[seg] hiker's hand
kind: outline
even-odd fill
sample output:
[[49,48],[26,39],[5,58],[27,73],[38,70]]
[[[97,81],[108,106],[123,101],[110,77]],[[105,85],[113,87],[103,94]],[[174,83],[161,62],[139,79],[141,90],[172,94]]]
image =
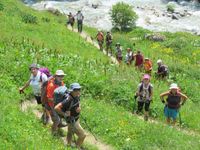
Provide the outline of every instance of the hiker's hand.
[[24,93],[23,88],[20,88],[19,91],[20,94]]
[[180,104],[183,106],[184,104],[184,102]]
[[137,99],[138,96],[136,95],[135,94],[134,99]]
[[80,113],[81,109],[79,106],[76,110],[77,113]]
[[165,102],[166,101],[162,100],[162,103],[165,104]]

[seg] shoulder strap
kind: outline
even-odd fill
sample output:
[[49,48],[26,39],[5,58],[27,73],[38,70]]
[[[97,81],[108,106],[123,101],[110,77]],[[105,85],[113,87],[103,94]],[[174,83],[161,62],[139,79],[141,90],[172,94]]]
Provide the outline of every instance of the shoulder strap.
[[143,88],[143,83],[141,83],[139,90],[139,92],[142,92]]

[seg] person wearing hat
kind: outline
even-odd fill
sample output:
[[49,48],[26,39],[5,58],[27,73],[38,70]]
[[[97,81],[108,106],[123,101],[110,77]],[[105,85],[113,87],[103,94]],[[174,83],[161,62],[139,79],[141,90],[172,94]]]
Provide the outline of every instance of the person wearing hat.
[[79,83],[72,83],[70,86],[69,94],[67,98],[62,102],[56,105],[55,108],[56,111],[65,118],[68,124],[67,142],[70,147],[72,143],[72,137],[74,133],[78,136],[77,142],[75,143],[78,149],[80,149],[83,142],[86,136],[85,132],[81,126],[79,120],[81,109],[80,105],[80,101],[81,87]]
[[75,16],[77,16],[77,24],[78,32],[81,33],[83,28],[83,21],[84,17],[80,10],[79,10]]
[[116,43],[115,48],[116,46],[116,58],[119,64],[122,62],[122,57],[123,59],[122,53],[122,49],[120,45],[120,43]]
[[108,56],[109,50],[111,55],[112,55],[112,42],[113,38],[110,32],[108,31],[106,35],[106,52]]
[[149,58],[145,58],[144,65],[143,63],[145,73],[152,75],[151,74],[152,69],[153,65],[152,62]]
[[168,67],[165,65],[163,63],[161,59],[160,59],[158,60],[157,61],[158,68],[156,74],[156,75],[158,78],[162,78],[163,79],[168,76]]
[[97,35],[96,34],[96,39],[97,39],[100,50],[103,51],[104,35],[103,33],[99,28]]
[[153,86],[150,82],[150,76],[147,74],[146,73],[143,77],[142,81],[143,82],[138,85],[138,89],[136,93],[135,98],[137,98],[138,104],[138,108],[136,113],[138,113],[142,112],[143,107],[143,105],[145,110],[144,115],[144,120],[146,121],[148,120],[149,112],[150,102],[152,101],[153,91]]
[[[175,125],[177,116],[178,114],[179,109],[185,102],[188,97],[182,93],[181,93],[179,88],[177,84],[176,83],[172,83],[170,86],[169,91],[165,92],[161,94],[160,93],[160,98],[163,104],[164,103],[165,105],[164,110],[164,114],[166,118],[166,123],[170,125],[171,119],[173,120],[172,125]],[[167,97],[166,100],[163,98]]]
[[54,91],[57,87],[61,86],[65,86],[64,85],[63,79],[66,74],[65,74],[63,70],[57,70],[53,78],[48,81],[46,88],[46,96],[47,98],[46,107],[49,111],[53,122],[52,129],[52,134],[55,135],[57,134],[58,129],[58,125],[61,123],[60,120],[59,116],[57,114],[54,109]]
[[41,101],[41,88],[42,84],[48,80],[47,76],[39,71],[39,65],[37,64],[31,64],[29,67],[29,69],[31,73],[31,75],[29,79],[24,85],[23,87],[19,88],[19,90],[20,94],[24,92],[25,89],[30,85],[32,88],[34,95],[35,98],[38,104],[39,104],[43,103]]

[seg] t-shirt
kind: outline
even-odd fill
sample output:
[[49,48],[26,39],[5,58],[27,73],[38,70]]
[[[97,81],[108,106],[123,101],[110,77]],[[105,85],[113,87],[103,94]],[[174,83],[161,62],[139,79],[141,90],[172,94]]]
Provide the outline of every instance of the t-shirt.
[[103,41],[104,40],[104,36],[102,32],[99,32],[97,35],[97,40],[99,41]]
[[152,63],[149,59],[149,61],[145,61],[144,63],[144,67],[145,71],[148,71],[152,70]]
[[38,69],[38,72],[36,76],[33,76],[33,74],[31,74],[30,79],[31,83],[30,81],[30,86],[32,86],[33,92],[35,96],[41,96],[41,87],[42,83],[46,82],[48,79],[46,75],[47,74],[41,73]]
[[70,111],[71,115],[71,116],[75,118],[75,120],[78,120],[79,116],[80,113],[77,113],[76,110],[79,106],[80,104],[79,105],[80,99],[77,97],[72,97],[69,93],[69,95],[62,103],[62,110],[63,112]]
[[143,64],[143,56],[140,54],[136,54],[135,57],[136,58],[135,61],[135,66],[139,66]]
[[158,67],[158,73],[165,73],[167,71],[167,67],[165,65],[161,65],[159,66]]
[[77,13],[77,20],[83,21],[81,20],[83,20],[83,16],[82,13]]
[[118,57],[122,57],[122,50],[119,46],[119,49],[117,46],[116,51],[116,56]]
[[[153,86],[150,82],[146,87],[143,83],[140,83],[138,86],[138,91],[140,94],[138,101],[142,101],[151,100],[150,98],[149,87],[152,93],[153,90]],[[143,86],[142,89],[142,91],[140,91],[141,87],[142,86]]]

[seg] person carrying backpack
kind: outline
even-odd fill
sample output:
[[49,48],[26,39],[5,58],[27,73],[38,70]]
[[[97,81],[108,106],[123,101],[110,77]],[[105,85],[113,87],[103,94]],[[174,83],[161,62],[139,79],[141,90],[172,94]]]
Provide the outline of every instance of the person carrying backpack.
[[103,32],[100,30],[98,30],[98,32],[96,36],[96,40],[97,39],[100,50],[103,51],[104,35]]
[[61,122],[59,117],[55,111],[54,108],[54,90],[59,87],[64,85],[63,79],[66,74],[62,71],[64,70],[57,70],[53,78],[50,79],[47,84],[46,89],[46,101],[45,105],[48,110],[49,110],[51,116],[52,122],[53,120],[52,130],[52,134],[55,135],[56,135],[58,130],[58,126]]
[[81,33],[82,31],[83,25],[83,21],[84,17],[80,10],[79,10],[76,15],[77,17],[77,24],[78,32]]
[[144,65],[143,63],[145,73],[149,74],[150,76],[151,74],[153,65],[151,60],[149,58],[145,58]]
[[41,88],[42,84],[48,80],[47,75],[41,72],[40,73],[39,66],[38,64],[31,64],[29,67],[29,69],[31,73],[31,75],[29,79],[24,85],[23,87],[19,88],[20,95],[22,93],[23,93],[26,88],[30,85],[32,88],[34,96],[37,102],[37,104],[42,104],[41,97]]
[[168,68],[166,65],[165,66],[160,58],[158,61],[157,59],[158,68],[156,73],[156,77],[163,79],[167,77],[169,73]]
[[143,54],[142,56],[141,51],[137,51],[136,55],[135,56],[135,65],[141,72],[142,66],[143,68],[144,59]]
[[112,40],[113,40],[112,36],[110,32],[107,32],[106,37],[106,51],[108,56],[109,50],[112,57]]
[[137,98],[138,104],[138,108],[136,113],[140,113],[142,110],[144,105],[145,108],[144,117],[145,122],[146,121],[148,121],[149,111],[150,104],[152,100],[153,92],[153,86],[150,82],[150,76],[147,74],[146,73],[143,77],[142,84],[141,82],[138,86],[138,91],[136,93],[135,98]]
[[[170,125],[171,119],[173,120],[172,125],[175,125],[177,116],[179,112],[180,107],[184,104],[188,97],[182,93],[181,93],[179,88],[176,83],[172,83],[170,86],[169,91],[165,92],[161,94],[160,93],[160,98],[163,104],[165,104],[164,110],[164,114],[166,118],[166,123]],[[163,98],[167,97],[166,100]]]
[[73,28],[75,20],[75,19],[71,12],[69,12],[68,17],[67,25],[71,25],[72,30],[73,32]]
[[123,56],[122,55],[122,48],[120,47],[120,43],[116,43],[116,58],[119,63],[119,65],[122,61]]
[[67,98],[62,102],[56,105],[55,108],[56,111],[65,118],[68,124],[67,142],[70,147],[72,143],[72,137],[74,133],[78,136],[77,142],[75,143],[78,149],[81,149],[81,146],[86,136],[85,132],[81,126],[79,120],[81,110],[80,101],[81,87],[79,83],[72,83],[70,86],[69,94]]

